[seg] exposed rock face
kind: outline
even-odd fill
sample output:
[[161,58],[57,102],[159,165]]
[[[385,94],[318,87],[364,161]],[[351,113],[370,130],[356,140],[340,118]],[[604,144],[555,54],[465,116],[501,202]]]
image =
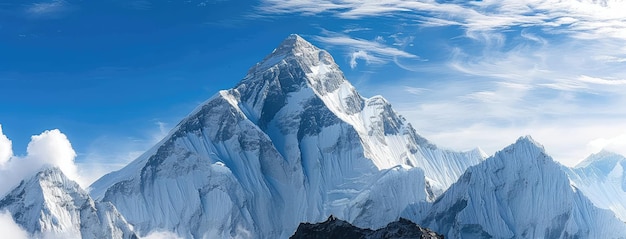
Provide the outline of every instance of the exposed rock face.
[[20,185],[7,194],[0,202],[0,211],[8,210],[16,222],[35,238],[72,238],[97,239],[101,238],[124,239],[137,238],[132,228],[110,202],[96,202],[76,183],[70,180],[57,168],[46,168],[30,179],[22,181]]
[[385,227],[375,230],[359,228],[345,221],[338,219],[331,215],[325,222],[313,224],[309,223],[301,223],[294,235],[289,238],[294,239],[407,239],[411,238],[430,239],[443,239],[444,237],[426,228],[424,228],[406,219],[401,218],[397,221],[390,223]]

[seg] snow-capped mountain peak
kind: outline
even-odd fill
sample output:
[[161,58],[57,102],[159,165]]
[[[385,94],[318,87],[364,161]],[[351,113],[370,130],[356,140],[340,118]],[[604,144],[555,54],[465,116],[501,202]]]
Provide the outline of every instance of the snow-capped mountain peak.
[[[323,94],[322,90],[333,91],[337,85],[332,85],[343,82],[343,78],[342,74],[335,78],[322,76],[331,76],[335,73],[341,73],[332,56],[327,52],[316,47],[298,35],[293,34],[288,37],[270,54],[254,66],[250,68],[247,75],[241,84],[245,84],[250,82],[250,80],[257,80],[262,79],[267,80],[267,77],[257,77],[261,75],[272,73],[276,74],[288,69],[291,76],[285,76],[281,78],[289,78],[295,82],[280,82],[282,83],[300,84],[307,83],[316,90]],[[291,85],[284,84],[285,88]],[[269,77],[273,79],[281,79],[274,77]],[[326,81],[333,81],[329,82],[323,83]]]
[[434,204],[429,214],[424,220],[423,224],[452,238],[576,238],[618,238],[626,234],[626,225],[617,219],[612,212],[595,207],[581,192],[570,186],[570,182],[561,165],[545,154],[543,147],[529,137],[522,137],[513,144],[505,148],[476,166],[470,167]]
[[[379,95],[370,99],[363,98],[348,81],[330,55],[296,35],[291,35],[263,60],[251,68],[246,76],[233,89],[220,91],[182,120],[159,144],[123,169],[105,176],[92,185],[92,192],[96,197],[115,204],[141,235],[157,229],[173,231],[184,237],[230,238],[236,235],[246,238],[284,238],[292,234],[299,222],[320,221],[333,214],[364,227],[380,227],[398,218],[409,205],[418,205],[432,199],[456,180],[466,168],[481,161],[483,157],[478,151],[460,152],[439,149],[417,134],[410,124],[392,109],[391,104]],[[242,231],[252,232],[247,237]],[[390,202],[386,197],[397,198]]]
[[12,215],[17,223],[31,233],[33,237],[74,238],[136,238],[132,228],[119,213],[112,204],[95,202],[77,183],[67,178],[60,169],[53,167],[47,167],[32,177],[23,181],[0,201],[0,210],[8,210]]

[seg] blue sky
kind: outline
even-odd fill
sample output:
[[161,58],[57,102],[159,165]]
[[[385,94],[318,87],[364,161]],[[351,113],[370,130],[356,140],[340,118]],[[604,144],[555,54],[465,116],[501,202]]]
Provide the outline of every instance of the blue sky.
[[346,76],[364,96],[383,95],[426,137],[442,147],[464,150],[479,146],[490,155],[523,135],[533,135],[557,161],[571,165],[604,148],[626,155],[626,13],[626,3],[618,0],[596,1],[580,0],[564,1],[509,0],[497,1],[437,1],[397,0],[381,1],[331,0],[191,1],[72,1],[48,0],[44,1],[3,1],[0,5],[0,122],[4,134],[12,141],[13,155],[24,156],[31,137],[49,129],[58,129],[66,135],[76,153],[79,173],[97,175],[125,164],[160,139],[173,126],[197,105],[220,90],[234,86],[254,63],[258,62],[289,34],[296,33],[332,54]]

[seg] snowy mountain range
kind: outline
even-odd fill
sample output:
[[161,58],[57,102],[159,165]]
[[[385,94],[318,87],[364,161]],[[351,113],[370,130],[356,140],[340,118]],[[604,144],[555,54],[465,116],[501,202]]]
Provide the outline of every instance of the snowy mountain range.
[[525,137],[489,158],[479,149],[466,152],[458,152],[439,148],[424,138],[381,96],[365,98],[347,81],[329,53],[314,46],[297,35],[290,35],[268,56],[250,69],[244,79],[232,89],[220,91],[189,114],[160,142],[121,170],[107,174],[90,186],[88,194],[56,169],[45,169],[34,177],[23,182],[0,201],[0,210],[7,209],[18,224],[34,235],[51,232],[87,238],[128,238],[147,235],[155,231],[168,231],[184,238],[289,238],[301,222],[322,222],[332,215],[362,228],[380,228],[401,217],[409,218],[451,238],[622,238],[626,233],[626,224],[615,217],[625,218],[624,157],[599,155],[574,169],[565,168],[552,160],[532,138]]

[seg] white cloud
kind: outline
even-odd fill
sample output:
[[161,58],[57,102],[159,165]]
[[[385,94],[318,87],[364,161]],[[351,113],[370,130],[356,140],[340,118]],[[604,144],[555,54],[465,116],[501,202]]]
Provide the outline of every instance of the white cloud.
[[[588,147],[592,149],[595,153],[603,149],[622,154],[622,155],[626,155],[626,132],[622,132],[610,138],[598,138],[594,139],[588,143]],[[611,134],[606,134],[609,135]]]
[[626,80],[614,80],[604,79],[595,77],[585,76],[587,75],[583,75],[578,78],[578,79],[583,82],[595,84],[604,85],[626,85]]
[[371,28],[357,27],[350,27],[342,31],[345,33],[359,32],[364,31],[368,31],[372,30]]
[[56,14],[66,10],[67,8],[67,2],[62,0],[52,0],[54,1],[50,1],[35,3],[33,3],[28,6],[26,10],[27,13],[33,16],[48,16]]
[[[12,188],[18,185],[20,181],[33,175],[44,167],[49,166],[54,166],[60,168],[68,178],[80,182],[78,175],[77,168],[74,162],[76,154],[66,136],[57,129],[46,131],[39,135],[35,135],[31,137],[31,141],[27,147],[27,156],[11,156],[9,160],[4,163],[0,169],[0,195],[4,195]],[[8,141],[0,142],[4,145]],[[3,135],[0,138],[7,137]]]
[[0,125],[0,168],[2,168],[6,162],[8,162],[10,158],[13,154],[12,147],[12,142],[3,134],[2,129],[2,125]]
[[29,238],[28,233],[17,224],[13,219],[11,214],[7,211],[2,211],[4,212],[0,212],[0,232],[2,232],[2,238],[21,239],[27,239]]
[[496,29],[504,29],[514,26],[540,26],[549,28],[564,27],[564,31],[577,37],[598,39],[608,37],[626,39],[626,1],[616,0],[599,1],[583,0],[564,1],[554,0],[530,0],[522,1],[516,0],[456,2],[442,3],[435,1],[398,0],[380,1],[330,0],[293,1],[271,0],[264,0],[259,7],[259,11],[269,14],[301,13],[307,15],[323,13],[329,13],[341,18],[359,18],[385,16],[399,14],[403,17],[417,19],[427,26],[458,25],[465,27],[468,32],[483,31],[488,31]]
[[346,35],[336,34],[332,34],[329,36],[319,36],[314,39],[324,43],[339,46],[347,46],[351,47],[355,49],[366,50],[375,54],[383,56],[392,57],[419,58],[417,56],[412,54],[395,48],[384,45],[378,42],[355,38],[350,37]]
[[377,64],[381,64],[385,62],[384,60],[378,57],[370,55],[367,51],[361,50],[356,50],[358,51],[354,51],[351,55],[350,62],[350,66],[352,69],[356,68],[358,64],[356,61],[360,59],[365,61],[368,65],[373,63]]
[[[394,47],[388,46],[384,44],[378,36],[373,40],[368,40],[356,38],[353,38],[349,36],[332,32],[326,32],[326,36],[319,36],[315,37],[316,40],[332,46],[337,46],[349,49],[348,57],[350,58],[349,64],[352,69],[356,68],[358,64],[357,59],[365,60],[366,64],[384,64],[390,61],[395,61],[399,58],[413,59],[420,60],[418,56],[399,49]],[[405,41],[409,41],[406,38]]]

